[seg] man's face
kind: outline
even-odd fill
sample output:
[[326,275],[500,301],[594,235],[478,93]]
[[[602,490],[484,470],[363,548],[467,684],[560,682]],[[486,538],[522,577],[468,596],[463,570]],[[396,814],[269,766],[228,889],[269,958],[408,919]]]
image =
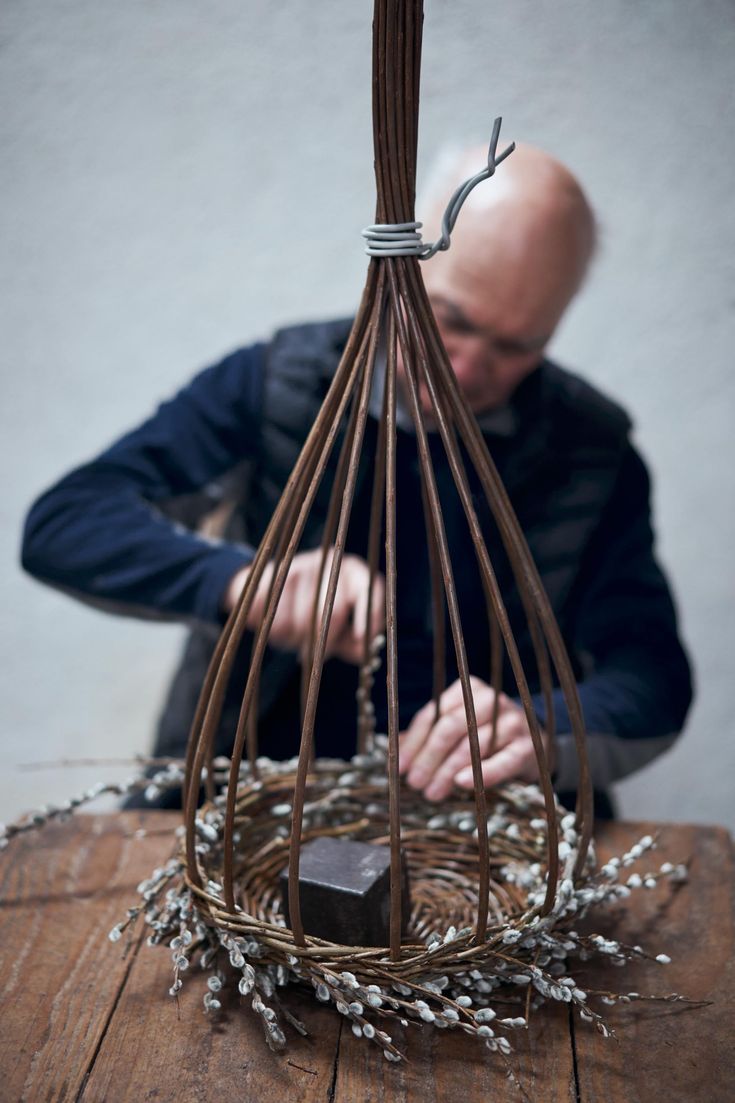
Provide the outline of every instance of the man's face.
[[538,364],[551,334],[532,324],[518,325],[499,317],[492,323],[489,317],[491,310],[472,309],[472,304],[463,304],[451,291],[430,293],[430,300],[440,334],[458,382],[474,412],[479,413],[504,405],[522,381]]
[[[497,202],[464,210],[454,230],[450,250],[437,254],[422,267],[423,280],[441,336],[458,383],[474,412],[478,414],[506,405],[522,381],[540,364],[546,347],[577,288],[587,261],[589,242],[577,225],[576,209],[566,198],[567,181],[555,184],[533,175],[532,184],[509,182]],[[431,415],[431,401],[425,386],[419,385],[423,411]]]
[[[548,218],[512,208],[509,218],[501,211],[465,219],[464,232],[457,233],[449,251],[433,258],[424,266],[424,282],[441,336],[458,382],[475,414],[506,405],[521,382],[536,368],[577,286],[578,266],[563,234],[550,231]],[[422,387],[422,404],[427,411],[431,409]]]

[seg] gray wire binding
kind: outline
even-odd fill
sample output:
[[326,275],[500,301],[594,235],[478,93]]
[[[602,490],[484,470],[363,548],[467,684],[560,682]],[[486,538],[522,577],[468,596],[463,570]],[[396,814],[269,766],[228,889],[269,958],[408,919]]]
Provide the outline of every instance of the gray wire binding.
[[493,176],[496,168],[515,148],[514,141],[498,156],[497,148],[502,120],[499,116],[494,122],[486,166],[459,186],[449,200],[442,219],[441,236],[433,243],[424,243],[420,233],[422,223],[417,221],[392,224],[375,224],[362,229],[362,235],[366,240],[365,253],[374,257],[415,256],[421,260],[425,260],[449,248],[451,235],[461,208],[471,191],[481,182]]

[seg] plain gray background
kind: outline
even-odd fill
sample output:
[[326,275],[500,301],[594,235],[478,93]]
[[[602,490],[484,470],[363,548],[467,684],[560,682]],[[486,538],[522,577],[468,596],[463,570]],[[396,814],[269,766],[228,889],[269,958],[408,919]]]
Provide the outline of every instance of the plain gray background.
[[[16,567],[19,530],[26,505],[44,486],[142,418],[196,369],[285,322],[349,312],[356,303],[366,268],[359,231],[373,217],[369,2],[133,0],[3,0],[1,19],[0,179],[2,188],[3,512],[2,752],[1,819],[116,773],[113,769],[20,771],[17,764],[65,757],[125,755],[147,749],[169,671],[183,639],[182,629],[104,616],[30,581]],[[592,276],[554,341],[552,353],[627,404],[636,421],[636,437],[654,472],[660,554],[676,585],[684,633],[697,670],[698,698],[686,732],[671,753],[618,788],[625,816],[735,824],[735,728],[732,717],[733,476],[731,356],[735,300],[733,191],[735,10],[726,0],[671,0],[492,4],[478,0],[429,0],[426,12],[420,170],[446,141],[485,140],[495,113],[504,114],[504,135],[542,145],[576,170],[596,206],[602,226],[602,251]]]

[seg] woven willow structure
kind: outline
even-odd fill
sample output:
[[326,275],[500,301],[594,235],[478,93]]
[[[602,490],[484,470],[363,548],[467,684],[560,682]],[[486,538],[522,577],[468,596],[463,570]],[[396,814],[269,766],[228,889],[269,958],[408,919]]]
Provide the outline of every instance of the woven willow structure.
[[[405,397],[416,434],[432,585],[434,640],[434,697],[437,711],[444,686],[445,648],[453,647],[464,697],[474,779],[474,814],[477,831],[477,912],[473,919],[474,938],[481,943],[487,935],[489,887],[488,803],[481,776],[481,755],[452,562],[427,440],[427,418],[419,399],[420,388],[430,395],[431,421],[441,438],[463,507],[482,578],[493,648],[487,679],[499,693],[504,647],[510,660],[535,747],[548,825],[546,863],[549,873],[542,915],[552,908],[559,876],[557,819],[548,764],[525,673],[474,506],[459,441],[475,467],[511,564],[531,633],[550,727],[552,666],[565,695],[580,760],[577,874],[582,870],[591,834],[592,802],[582,717],[571,667],[559,631],[519,525],[476,422],[451,370],[423,284],[419,256],[393,255],[396,229],[415,227],[414,210],[422,17],[420,0],[376,0],[373,37],[373,112],[377,202],[372,238],[383,252],[370,258],[365,289],[349,340],[330,388],[258,551],[239,601],[220,638],[199,701],[188,750],[185,803],[187,876],[195,894],[202,891],[204,878],[197,856],[197,801],[204,769],[211,764],[215,736],[228,682],[259,584],[269,563],[275,566],[262,618],[256,631],[230,768],[222,845],[222,880],[226,910],[234,919],[237,900],[237,827],[241,764],[246,754],[254,779],[258,779],[257,712],[258,684],[269,635],[284,584],[337,439],[341,436],[341,450],[322,541],[322,576],[326,575],[326,598],[321,609],[317,600],[325,578],[315,588],[311,638],[304,664],[304,697],[301,745],[294,781],[290,830],[289,911],[294,942],[303,948],[307,943],[300,916],[298,875],[305,803],[309,793],[315,719],[329,624],[342,564],[378,356],[385,356],[384,388],[373,485],[368,556],[371,582],[368,599],[368,623],[381,540],[385,540],[385,602],[388,715],[387,773],[391,856],[391,959],[401,957],[401,789],[398,770],[398,692],[396,594],[396,392],[400,364]],[[495,171],[499,127],[496,123],[486,175]],[[364,752],[368,725],[361,716],[359,750]],[[366,638],[365,667],[371,662]],[[445,638],[445,606],[450,638]]]

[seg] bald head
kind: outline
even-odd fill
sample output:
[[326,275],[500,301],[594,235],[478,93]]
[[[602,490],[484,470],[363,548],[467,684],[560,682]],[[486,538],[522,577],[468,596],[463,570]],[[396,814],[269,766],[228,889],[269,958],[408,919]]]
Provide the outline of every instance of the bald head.
[[[503,249],[511,259],[523,248],[543,250],[558,257],[556,268],[567,268],[569,278],[579,286],[594,251],[595,241],[595,217],[579,182],[563,164],[542,150],[520,143],[513,152],[498,168],[494,177],[478,185],[465,201],[453,234],[451,247],[455,257],[475,246],[489,265],[492,261],[486,250],[496,253]],[[425,238],[429,240],[438,233],[444,208],[456,187],[486,164],[487,148],[476,146],[459,151],[439,162],[421,202]]]
[[[474,408],[479,411],[506,403],[522,379],[540,362],[543,350],[583,280],[595,247],[595,222],[593,212],[577,180],[560,162],[538,149],[521,145],[498,167],[495,177],[475,187],[461,210],[448,252],[438,254],[421,268],[457,378]],[[486,150],[479,148],[463,151],[436,176],[422,206],[425,240],[437,237],[444,207],[455,187],[485,164]]]

